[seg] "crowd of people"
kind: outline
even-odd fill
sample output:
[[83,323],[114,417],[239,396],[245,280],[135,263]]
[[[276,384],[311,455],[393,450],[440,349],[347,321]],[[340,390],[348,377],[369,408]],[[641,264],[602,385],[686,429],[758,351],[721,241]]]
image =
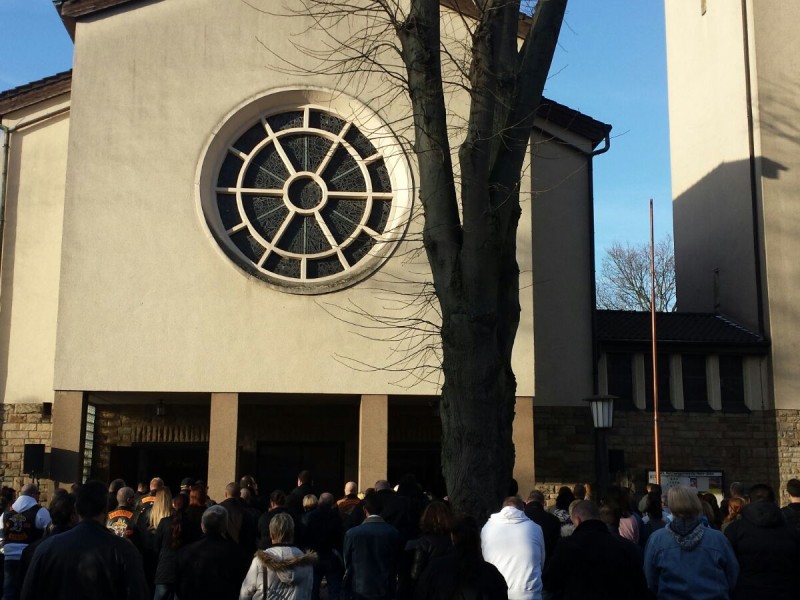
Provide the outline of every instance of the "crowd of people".
[[37,486],[27,483],[17,495],[7,487],[0,494],[3,565],[3,600],[83,599],[180,600],[321,600],[452,600],[689,599],[693,600],[794,599],[800,586],[800,480],[790,479],[785,489],[788,505],[781,509],[771,487],[761,484],[745,489],[736,482],[720,505],[715,496],[674,485],[666,494],[654,483],[640,500],[627,489],[613,485],[595,498],[584,484],[560,488],[554,504],[548,507],[543,492],[533,489],[524,502],[513,490],[481,528],[474,517],[453,513],[446,499],[431,499],[409,475],[394,488],[384,479],[360,494],[356,482],[347,482],[339,500],[330,492],[316,493],[310,471],[300,472],[295,490],[262,495],[253,476],[228,484],[219,504],[209,499],[205,482],[185,478],[175,496],[159,477],[132,490],[123,480],[86,482],[71,491],[56,490],[48,508],[40,506]]

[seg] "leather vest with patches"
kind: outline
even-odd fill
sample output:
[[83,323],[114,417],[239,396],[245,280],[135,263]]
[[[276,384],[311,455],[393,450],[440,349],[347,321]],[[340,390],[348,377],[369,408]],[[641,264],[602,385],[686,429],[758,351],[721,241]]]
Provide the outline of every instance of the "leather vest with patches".
[[12,508],[5,513],[3,519],[3,539],[5,544],[13,543],[18,544],[29,544],[43,537],[44,530],[37,528],[35,524],[36,516],[41,508],[41,506],[37,504],[26,510],[18,513]]

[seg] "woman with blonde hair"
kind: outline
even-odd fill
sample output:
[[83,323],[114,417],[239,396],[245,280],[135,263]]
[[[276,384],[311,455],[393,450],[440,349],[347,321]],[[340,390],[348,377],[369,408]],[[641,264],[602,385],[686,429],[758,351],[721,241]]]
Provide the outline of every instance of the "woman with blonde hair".
[[674,519],[665,527],[656,531],[650,536],[645,549],[644,568],[648,586],[659,600],[729,600],[738,576],[739,566],[730,544],[722,533],[704,525],[700,519],[703,509],[697,494],[685,486],[675,486],[669,489],[668,502]]
[[260,600],[264,598],[286,600],[311,600],[313,584],[313,566],[317,559],[316,552],[305,553],[293,545],[294,537],[294,521],[288,513],[278,513],[273,516],[268,525],[270,538],[273,545],[269,549],[257,551],[240,590],[239,600]]
[[150,511],[148,528],[153,531],[157,529],[159,524],[163,518],[173,515],[172,500],[172,496],[169,488],[165,486],[157,491],[155,495],[155,500]]

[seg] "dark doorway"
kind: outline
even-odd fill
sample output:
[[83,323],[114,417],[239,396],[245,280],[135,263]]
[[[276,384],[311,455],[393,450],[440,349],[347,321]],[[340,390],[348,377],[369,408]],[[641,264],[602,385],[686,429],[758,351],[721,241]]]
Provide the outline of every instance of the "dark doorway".
[[446,488],[441,469],[441,448],[439,443],[415,443],[390,443],[388,449],[388,473],[389,481],[394,485],[398,483],[405,474],[413,474],[424,491],[430,493],[439,498],[446,496]]
[[330,492],[336,497],[340,497],[345,483],[344,478],[344,444],[339,442],[319,443],[279,443],[259,442],[257,448],[256,478],[263,493],[268,494],[277,489],[281,489],[288,494],[296,487],[298,473],[304,469],[310,470],[313,476],[315,494]]
[[110,478],[122,477],[132,488],[139,482],[148,483],[154,477],[161,477],[174,494],[179,490],[181,480],[186,477],[207,481],[208,458],[208,444],[185,444],[178,443],[174,444],[145,444],[126,447],[112,446],[110,454]]

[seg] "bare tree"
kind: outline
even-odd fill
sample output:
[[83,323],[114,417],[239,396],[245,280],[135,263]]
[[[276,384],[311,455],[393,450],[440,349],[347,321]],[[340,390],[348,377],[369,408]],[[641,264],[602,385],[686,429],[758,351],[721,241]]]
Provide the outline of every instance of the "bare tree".
[[[442,465],[449,495],[456,510],[470,513],[483,522],[499,506],[512,478],[514,459],[512,433],[517,382],[510,362],[520,317],[519,274],[516,253],[522,174],[536,113],[551,64],[568,0],[538,0],[530,17],[521,17],[520,8],[530,9],[531,1],[511,0],[302,0],[302,17],[313,19],[318,37],[331,36],[335,25],[353,24],[346,39],[328,39],[324,52],[313,50],[321,62],[320,72],[337,73],[349,84],[363,75],[380,76],[407,97],[412,111],[407,138],[416,157],[423,214],[422,240],[432,276],[440,327],[443,382],[439,414],[442,422]],[[453,9],[466,33],[461,39],[443,39],[442,3]],[[458,114],[447,109],[453,95],[461,93],[470,108]]]
[[[597,306],[601,309],[640,311],[649,311],[651,302],[651,260],[649,244],[633,245],[616,242],[607,248],[597,285]],[[655,244],[655,298],[657,311],[675,311],[676,290],[675,267],[672,237],[668,235]]]

